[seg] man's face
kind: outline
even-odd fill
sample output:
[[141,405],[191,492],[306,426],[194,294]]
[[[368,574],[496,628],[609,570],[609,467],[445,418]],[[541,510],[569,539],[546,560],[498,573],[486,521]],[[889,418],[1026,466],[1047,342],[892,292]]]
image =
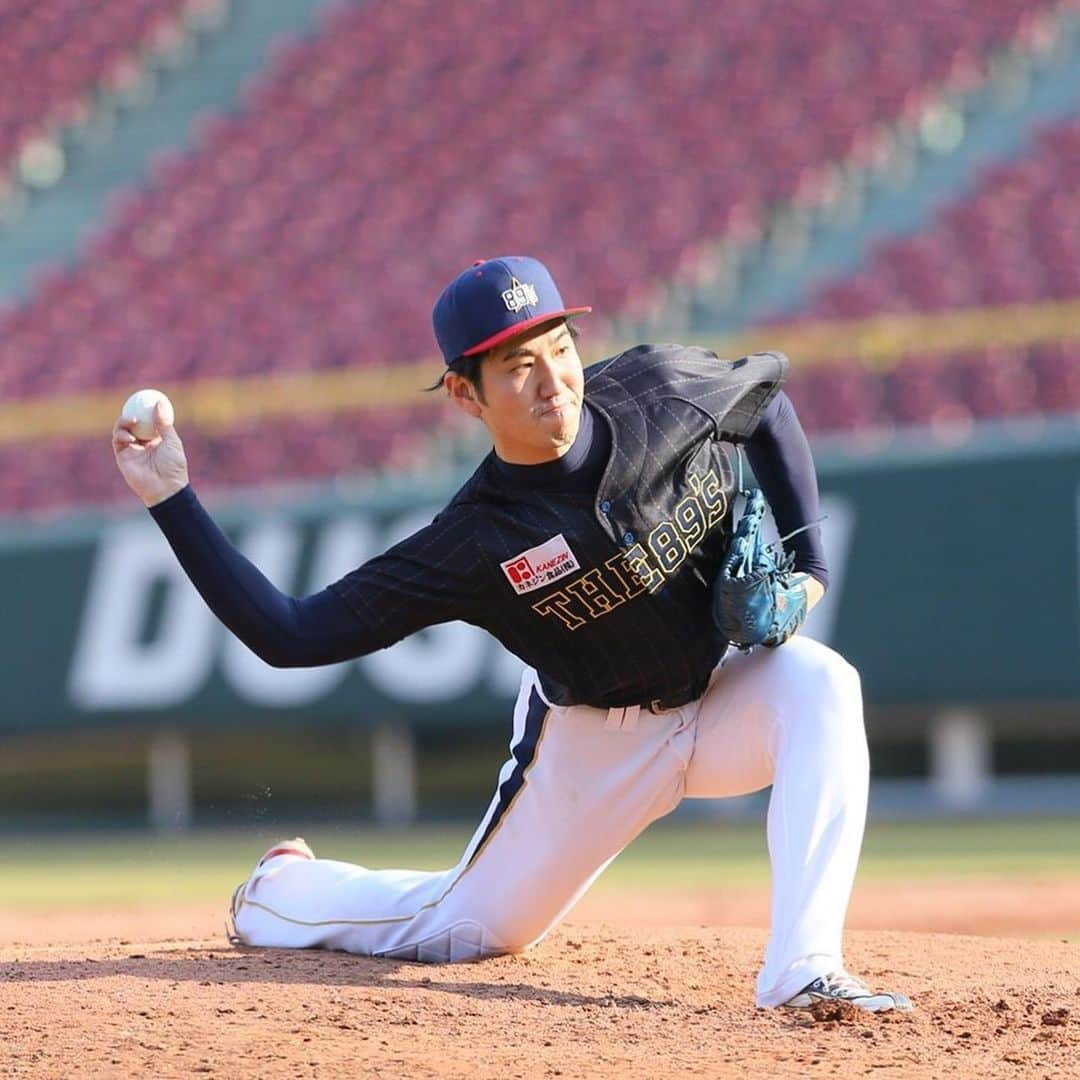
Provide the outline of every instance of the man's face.
[[536,464],[560,458],[573,443],[579,428],[584,382],[581,362],[568,326],[561,321],[553,326],[543,325],[494,348],[482,363],[480,391],[463,377],[452,372],[447,374],[447,388],[454,402],[467,413],[482,420],[489,429],[498,457],[512,464]]

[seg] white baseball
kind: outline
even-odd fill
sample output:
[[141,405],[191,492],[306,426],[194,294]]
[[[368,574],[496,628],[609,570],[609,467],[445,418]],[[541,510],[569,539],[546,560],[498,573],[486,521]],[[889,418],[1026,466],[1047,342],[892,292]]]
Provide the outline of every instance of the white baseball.
[[121,417],[137,421],[131,430],[138,440],[149,440],[155,437],[157,433],[154,421],[154,408],[159,401],[163,403],[164,420],[171,425],[175,420],[174,408],[168,397],[162,391],[147,388],[137,391],[129,397],[122,407]]

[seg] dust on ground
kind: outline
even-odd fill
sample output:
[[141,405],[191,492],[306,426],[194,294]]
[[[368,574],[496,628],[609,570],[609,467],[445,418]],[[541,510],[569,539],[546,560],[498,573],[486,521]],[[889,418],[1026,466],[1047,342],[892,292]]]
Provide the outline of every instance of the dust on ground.
[[[193,906],[134,911],[0,913],[0,1076],[311,1077],[453,1078],[616,1077],[800,1077],[830,1075],[919,1078],[1080,1077],[1080,942],[1046,936],[1052,927],[1076,924],[1077,883],[1027,883],[992,899],[988,883],[859,886],[853,903],[846,946],[848,967],[879,989],[898,989],[913,998],[915,1013],[870,1015],[846,1009],[810,1011],[759,1010],[753,1006],[754,977],[764,949],[765,895],[760,889],[721,896],[588,896],[569,921],[527,954],[462,965],[420,965],[313,951],[233,949],[223,941],[221,907]],[[994,937],[895,929],[932,925],[1042,936]],[[686,918],[715,920],[713,926],[658,925]],[[742,917],[758,926],[729,925]],[[1066,914],[1072,923],[1045,920]]]
[[561,928],[528,954],[463,965],[418,965],[320,952],[234,949],[206,941],[115,940],[84,945],[5,948],[0,954],[0,1073],[12,1076],[326,1076],[466,1078],[737,1076],[802,1077],[818,1074],[885,1077],[1067,1077],[1080,1075],[1080,944],[857,930],[848,936],[848,964],[878,987],[903,989],[917,1006],[911,1014],[820,1013],[754,1009],[753,977],[765,940],[761,929],[699,928],[631,930],[599,924]]

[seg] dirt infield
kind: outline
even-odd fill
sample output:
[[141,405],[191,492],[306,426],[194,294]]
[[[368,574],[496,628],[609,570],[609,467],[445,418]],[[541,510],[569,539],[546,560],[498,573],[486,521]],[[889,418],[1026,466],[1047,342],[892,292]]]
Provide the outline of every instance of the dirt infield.
[[704,928],[634,931],[598,925],[562,928],[528,955],[457,966],[423,966],[321,953],[231,949],[209,941],[112,941],[76,946],[4,949],[0,962],[0,1074],[10,1076],[325,1076],[477,1078],[735,1076],[800,1077],[838,1073],[882,1077],[1060,1077],[1080,1075],[1080,945],[1056,942],[854,931],[848,945],[850,965],[879,985],[903,988],[918,1005],[915,1014],[818,1021],[807,1015],[752,1007],[752,976],[765,939],[761,930]]
[[[1014,885],[967,882],[859,886],[855,894],[847,945],[849,966],[880,987],[904,990],[917,1004],[913,1015],[827,1019],[753,1007],[753,979],[764,945],[765,896],[761,889],[656,898],[591,894],[569,922],[528,954],[467,965],[424,966],[322,953],[232,949],[223,942],[220,910],[205,905],[136,911],[0,913],[0,1076],[311,1077],[453,1078],[622,1077],[795,1077],[832,1074],[915,1078],[1080,1077],[1080,945],[1073,931],[1080,919],[1076,881]],[[926,925],[1043,936],[1006,938],[917,932]],[[1069,940],[1045,936],[1053,928],[1067,928]]]

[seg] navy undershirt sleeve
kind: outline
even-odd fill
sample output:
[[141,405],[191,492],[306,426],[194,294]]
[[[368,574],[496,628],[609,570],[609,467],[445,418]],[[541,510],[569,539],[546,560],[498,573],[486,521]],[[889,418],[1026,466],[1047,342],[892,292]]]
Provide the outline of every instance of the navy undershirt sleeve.
[[365,624],[338,593],[329,588],[300,600],[280,592],[221,532],[189,486],[149,510],[197,590],[220,621],[264,661],[276,667],[320,666],[347,660],[369,651]]
[[[781,390],[764,412],[753,434],[744,445],[750,465],[771,509],[781,536],[817,520],[820,515],[817,479],[809,444],[790,399]],[[796,570],[810,574],[824,586],[828,586],[828,570],[819,526],[814,526],[786,541],[784,549],[794,553],[794,566]]]
[[[417,582],[412,548],[428,542],[422,532],[319,593],[297,599],[278,590],[223,534],[189,487],[149,510],[191,581],[219,620],[265,662],[278,667],[318,666],[348,660],[386,646],[424,625],[467,616],[463,598],[469,592],[467,580],[455,591],[447,569],[438,577],[439,589]],[[782,392],[771,402],[746,446],[748,458],[782,535],[818,518],[817,482],[809,447],[789,399]],[[828,585],[828,574],[818,528],[813,528],[788,540],[787,549],[795,552],[795,567]],[[448,558],[448,569],[462,564],[466,554],[459,545],[446,545],[440,535],[438,547]]]

